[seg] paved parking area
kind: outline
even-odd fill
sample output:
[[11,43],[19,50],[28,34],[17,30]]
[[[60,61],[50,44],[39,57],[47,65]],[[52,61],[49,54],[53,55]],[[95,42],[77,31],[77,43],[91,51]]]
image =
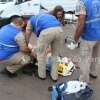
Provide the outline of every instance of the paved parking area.
[[[25,75],[20,72],[17,78],[13,79],[11,79],[1,74],[0,75],[0,100],[50,100],[50,93],[48,91],[48,87],[53,85],[54,84],[50,79],[48,75],[48,78],[46,80],[42,81],[38,79],[39,78],[33,76],[29,76]],[[99,98],[100,92],[100,66],[98,63],[98,67],[97,69],[99,78],[98,76],[98,78],[94,84],[93,86],[94,88],[94,94],[92,100],[100,100]],[[60,75],[59,80],[60,81],[61,81],[76,79],[79,75],[79,71],[77,70],[73,73],[74,74],[68,77],[61,77]],[[73,51],[72,51],[68,49],[64,46],[64,52],[66,56],[70,57],[74,55],[78,55],[79,51],[79,49],[77,49]],[[66,34],[73,34],[74,32],[74,30],[72,30],[73,26],[71,26],[67,25],[64,29]],[[0,65],[0,68],[3,68],[1,67],[5,65]]]

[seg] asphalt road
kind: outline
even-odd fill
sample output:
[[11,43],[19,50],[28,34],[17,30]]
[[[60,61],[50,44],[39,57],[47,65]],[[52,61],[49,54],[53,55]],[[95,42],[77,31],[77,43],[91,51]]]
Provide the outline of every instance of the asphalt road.
[[[54,83],[50,80],[49,75],[46,80],[42,81],[36,77],[32,76],[28,76],[23,74],[24,73],[19,72],[18,77],[13,79],[8,78],[8,77],[1,74],[0,75],[0,100],[50,100],[50,92],[48,91],[48,87],[53,85]],[[93,85],[94,90],[94,94],[93,95],[92,100],[100,100],[99,98],[100,92],[100,71],[99,73],[100,68],[100,64],[98,64],[98,68],[97,69],[99,78],[98,76],[98,78]],[[79,52],[79,48],[75,50],[70,50],[64,46],[64,50],[65,56],[69,57],[76,56],[77,56]],[[63,82],[63,81],[67,80],[71,80],[76,79],[79,75],[79,70],[76,70],[71,76],[67,77],[65,77],[59,76],[59,81]],[[74,34],[74,28],[76,28],[72,25],[67,25],[64,29],[64,30],[66,34],[66,35],[70,35]],[[5,65],[0,65],[0,69],[2,69],[4,66]]]

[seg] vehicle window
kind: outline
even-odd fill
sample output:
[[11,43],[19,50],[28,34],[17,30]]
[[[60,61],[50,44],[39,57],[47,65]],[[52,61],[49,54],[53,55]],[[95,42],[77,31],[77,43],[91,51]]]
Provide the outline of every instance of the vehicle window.
[[16,4],[19,4],[23,2],[23,0],[16,0]]
[[23,2],[30,1],[32,0],[23,0]]
[[14,0],[8,0],[10,2]]
[[16,0],[16,4],[18,4],[28,1],[32,1],[30,0]]
[[18,3],[22,3],[24,1],[22,0],[18,0]]
[[7,2],[7,0],[0,0],[0,2]]
[[0,2],[10,2],[14,0],[12,0],[0,0]]

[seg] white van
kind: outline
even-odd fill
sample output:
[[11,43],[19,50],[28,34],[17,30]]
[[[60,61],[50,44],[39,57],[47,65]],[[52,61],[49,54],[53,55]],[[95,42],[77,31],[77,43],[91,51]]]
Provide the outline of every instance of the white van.
[[5,18],[9,17],[13,15],[25,15],[23,16],[28,15],[32,15],[37,14],[40,10],[40,1],[38,0],[0,0],[0,18]]
[[[79,0],[0,0],[0,28],[3,24],[4,26],[7,22],[8,24],[8,18],[13,15],[17,15],[28,16],[34,15],[40,12],[41,8],[42,7],[48,10],[49,11],[53,10],[54,7],[58,5],[64,6],[63,7],[66,12],[70,11],[74,11],[75,10],[76,2]],[[71,21],[74,17],[74,20],[78,19],[74,16],[70,14],[68,15],[66,14],[65,18],[67,19],[71,19]],[[2,19],[3,21],[3,22],[1,21]]]
[[61,5],[64,9],[65,13],[66,12],[65,16],[65,20],[67,20],[69,22],[76,21],[77,19],[77,18],[74,13],[75,9],[76,9],[76,5],[78,1],[79,0],[41,0],[41,4],[44,8],[48,10],[48,11],[53,10],[54,7],[58,5]]

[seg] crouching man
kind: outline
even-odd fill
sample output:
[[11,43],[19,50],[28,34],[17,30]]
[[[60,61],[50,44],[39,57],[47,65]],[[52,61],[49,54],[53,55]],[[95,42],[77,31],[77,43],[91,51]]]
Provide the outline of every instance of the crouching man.
[[24,25],[24,21],[22,17],[20,16],[15,15],[11,17],[11,23],[7,25],[6,25],[0,29],[0,63],[2,63],[6,64],[6,66],[5,71],[2,72],[4,72],[10,77],[16,77],[17,75],[16,71],[22,67],[23,66],[29,63],[30,63],[31,60],[29,55],[30,55],[31,50],[29,49],[25,40],[25,37],[23,31],[22,33],[22,29]]

